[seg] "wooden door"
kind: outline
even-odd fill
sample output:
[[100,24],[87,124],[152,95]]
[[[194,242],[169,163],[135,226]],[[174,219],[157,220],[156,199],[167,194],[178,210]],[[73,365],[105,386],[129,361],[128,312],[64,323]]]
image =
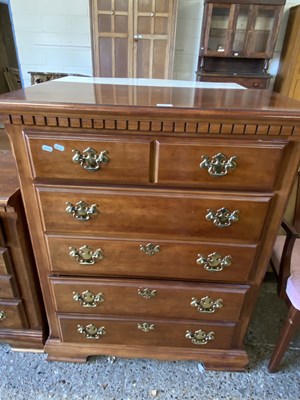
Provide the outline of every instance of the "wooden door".
[[177,10],[177,0],[91,0],[91,18],[93,45],[93,57],[94,75],[104,77],[126,77],[149,78],[172,78]]
[[134,58],[133,71],[134,77],[141,78],[156,78],[160,79],[167,78],[172,78],[175,34],[176,1],[170,0],[140,0],[134,2]]
[[132,19],[133,15],[133,1],[129,0],[91,0],[91,17],[93,41],[93,59],[94,75],[104,77],[132,77],[132,33],[133,23]]

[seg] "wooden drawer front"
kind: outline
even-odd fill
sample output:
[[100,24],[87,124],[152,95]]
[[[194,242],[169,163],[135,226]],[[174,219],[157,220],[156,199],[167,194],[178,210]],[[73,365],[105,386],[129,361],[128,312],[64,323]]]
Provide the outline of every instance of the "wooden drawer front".
[[76,279],[58,278],[52,277],[51,281],[55,296],[57,311],[65,313],[83,313],[87,314],[151,316],[151,317],[197,319],[232,321],[238,320],[248,286],[217,285],[181,283],[152,281],[98,279]]
[[5,299],[11,299],[15,297],[14,295],[13,284],[13,278],[9,275],[5,276],[0,276],[0,298]]
[[9,250],[6,248],[4,248],[0,247],[0,275],[2,275],[9,274],[11,271],[9,254]]
[[202,75],[198,75],[198,81],[209,82],[223,82],[236,83],[246,88],[253,89],[267,89],[269,86],[270,79],[269,78],[265,78],[253,77],[254,78],[242,76],[241,77],[234,75],[228,76],[219,74],[219,77],[218,75],[208,76]]
[[[162,184],[166,184],[190,186],[200,186],[204,188],[231,188],[254,189],[271,189],[274,185],[277,176],[281,166],[281,160],[286,143],[247,142],[243,143],[234,141],[226,145],[220,141],[182,141],[176,143],[160,141],[158,179],[158,183]],[[217,169],[210,168],[213,164],[217,163],[217,158],[214,157],[219,154],[225,155],[225,167]],[[235,161],[236,167],[231,169],[228,162],[231,157],[237,157]],[[199,164],[204,161],[204,156],[208,156],[206,167],[200,168]],[[225,175],[217,176],[218,173]],[[229,167],[226,167],[226,162]]]
[[[202,349],[206,348],[215,349],[229,349],[231,346],[235,325],[231,323],[224,324],[182,321],[171,321],[152,319],[147,317],[135,319],[131,318],[126,319],[107,317],[99,318],[82,316],[76,318],[70,315],[58,315],[61,331],[61,340],[67,342],[74,342],[92,344],[99,343],[99,346],[107,344],[159,346],[197,348]],[[105,334],[94,339],[85,337],[84,333],[80,333],[78,329],[84,330],[88,325],[94,325],[98,329],[104,326]],[[191,339],[186,337],[188,331],[190,336],[201,330],[207,335],[211,333],[210,337],[215,339],[210,340],[208,339],[206,344],[194,344]],[[137,327],[146,323],[145,328],[149,327],[149,331],[144,331]]]
[[[124,138],[106,139],[95,141],[83,141],[78,138],[73,140],[63,140],[59,138],[38,138],[29,136],[29,150],[32,163],[33,177],[43,179],[48,178],[78,180],[94,182],[108,182],[139,183],[144,184],[149,182],[150,139],[129,139]],[[100,168],[97,170],[87,170],[78,163],[73,163],[74,150],[79,150],[83,157],[88,153],[82,153],[89,147],[95,150],[99,153],[103,151],[107,151],[108,163],[100,163]],[[88,166],[85,162],[84,167]]]
[[96,239],[67,237],[47,237],[51,258],[51,270],[57,273],[80,275],[124,276],[198,280],[207,281],[245,283],[249,276],[253,263],[256,250],[256,245],[227,245],[208,243],[171,242],[162,240],[124,240],[101,238]]
[[2,300],[0,303],[0,330],[5,328],[6,329],[14,329],[27,328],[28,324],[27,325],[23,307],[21,301],[15,300]]
[[[90,192],[82,190],[70,191],[63,190],[56,193],[48,189],[43,189],[39,192],[44,218],[45,230],[49,232],[67,232],[79,234],[107,234],[115,236],[122,234],[127,237],[134,236],[146,236],[151,235],[169,238],[174,237],[185,239],[192,238],[220,241],[242,240],[255,242],[259,240],[271,197],[260,195],[231,195],[227,193],[199,193],[189,192],[183,193],[172,191],[173,192],[137,190],[127,191],[117,189],[105,190]],[[230,226],[223,228],[216,226],[211,220],[207,220],[208,209],[216,212],[225,207],[231,212],[239,211],[239,222],[233,222]],[[80,221],[66,211],[66,204],[71,203],[75,206],[79,201],[84,201],[90,208],[93,204],[97,205],[98,214],[93,216],[87,221]]]

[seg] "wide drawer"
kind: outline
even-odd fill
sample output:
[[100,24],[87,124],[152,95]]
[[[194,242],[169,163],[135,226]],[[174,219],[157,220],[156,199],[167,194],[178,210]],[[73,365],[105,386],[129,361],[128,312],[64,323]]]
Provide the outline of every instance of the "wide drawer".
[[14,329],[27,328],[28,324],[27,324],[22,303],[21,300],[0,300],[0,329]]
[[246,142],[238,141],[226,142],[218,140],[200,141],[185,140],[177,141],[167,141],[160,140],[159,147],[159,159],[158,176],[157,180],[160,184],[192,186],[201,186],[205,188],[219,188],[260,189],[271,189],[276,182],[276,178],[281,167],[281,161],[286,142],[271,143],[260,141],[252,141]]
[[261,235],[271,196],[255,194],[242,195],[218,192],[196,192],[164,191],[108,189],[96,190],[74,189],[43,187],[39,187],[37,191],[39,195],[43,214],[45,232],[58,232],[82,234],[108,234],[112,236],[124,235],[128,237],[137,236],[148,236],[184,239],[200,239],[219,241],[244,241],[257,242]]
[[138,240],[98,238],[63,236],[47,236],[48,245],[51,257],[51,270],[56,273],[60,273],[72,275],[84,275],[146,277],[224,282],[245,283],[249,276],[253,263],[257,245],[240,245],[198,242],[191,243],[187,242],[158,240],[152,242],[145,239]]
[[118,137],[113,139],[107,137],[97,140],[83,140],[78,137],[71,140],[63,139],[63,132],[61,137],[39,137],[28,132],[28,147],[31,160],[33,174],[34,178],[42,179],[46,178],[59,179],[81,180],[85,182],[110,182],[137,183],[144,184],[149,183],[150,139]]
[[61,332],[61,340],[67,342],[74,342],[92,344],[99,343],[99,346],[109,344],[158,346],[196,348],[227,349],[231,348],[235,326],[233,323],[222,324],[197,322],[193,321],[175,321],[146,318],[126,318],[98,317],[74,315],[58,315]]
[[5,276],[1,276],[0,274],[0,298],[5,299],[11,299],[15,297],[14,283],[13,280],[12,276],[9,275]]
[[152,281],[109,279],[91,279],[84,278],[74,279],[51,277],[50,281],[53,289],[57,312],[67,313],[79,313],[109,315],[140,316],[167,318],[204,319],[210,320],[237,321],[239,318],[245,295],[250,286],[196,284]]

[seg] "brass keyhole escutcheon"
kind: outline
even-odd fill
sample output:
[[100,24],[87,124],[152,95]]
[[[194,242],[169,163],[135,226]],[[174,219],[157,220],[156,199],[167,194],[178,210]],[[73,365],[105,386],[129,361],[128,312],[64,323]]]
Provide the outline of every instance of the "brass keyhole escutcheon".
[[89,290],[87,290],[81,293],[81,294],[77,292],[73,292],[73,298],[74,300],[80,302],[81,307],[95,307],[100,303],[104,302],[104,295],[101,293],[95,294]]
[[223,257],[217,252],[213,252],[215,253],[210,254],[207,256],[201,255],[203,254],[198,254],[198,259],[196,260],[197,264],[202,265],[205,270],[212,272],[217,272],[221,271],[226,267],[230,266],[232,263],[232,256],[228,255],[224,257]]
[[154,324],[146,323],[148,322],[144,322],[142,323],[138,323],[137,326],[138,329],[144,332],[149,332],[153,330],[154,330],[155,327]]
[[143,288],[145,289],[138,289],[138,294],[145,299],[150,299],[156,296],[157,293],[155,289],[152,290],[148,288]]
[[160,252],[160,244],[156,245],[152,243],[148,243],[147,245],[140,245],[140,250],[146,254],[147,255],[152,256]]

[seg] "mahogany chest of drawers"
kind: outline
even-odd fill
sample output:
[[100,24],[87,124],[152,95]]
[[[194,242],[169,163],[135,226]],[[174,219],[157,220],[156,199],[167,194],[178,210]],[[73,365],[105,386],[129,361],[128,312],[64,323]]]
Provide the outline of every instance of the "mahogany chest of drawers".
[[0,341],[8,342],[13,349],[21,349],[42,350],[44,346],[45,334],[45,316],[42,298],[33,254],[20,190],[17,172],[13,155],[11,151],[7,136],[3,130],[0,130],[0,168],[1,172],[0,183]]
[[84,361],[89,355],[110,355],[130,357],[152,357],[160,359],[186,359],[202,361],[209,369],[243,370],[248,362],[243,341],[298,166],[300,151],[300,123],[299,104],[267,91],[255,90],[231,90],[102,84],[94,80],[64,79],[43,84],[0,97],[0,112],[14,147],[50,330],[45,349],[50,360]]

